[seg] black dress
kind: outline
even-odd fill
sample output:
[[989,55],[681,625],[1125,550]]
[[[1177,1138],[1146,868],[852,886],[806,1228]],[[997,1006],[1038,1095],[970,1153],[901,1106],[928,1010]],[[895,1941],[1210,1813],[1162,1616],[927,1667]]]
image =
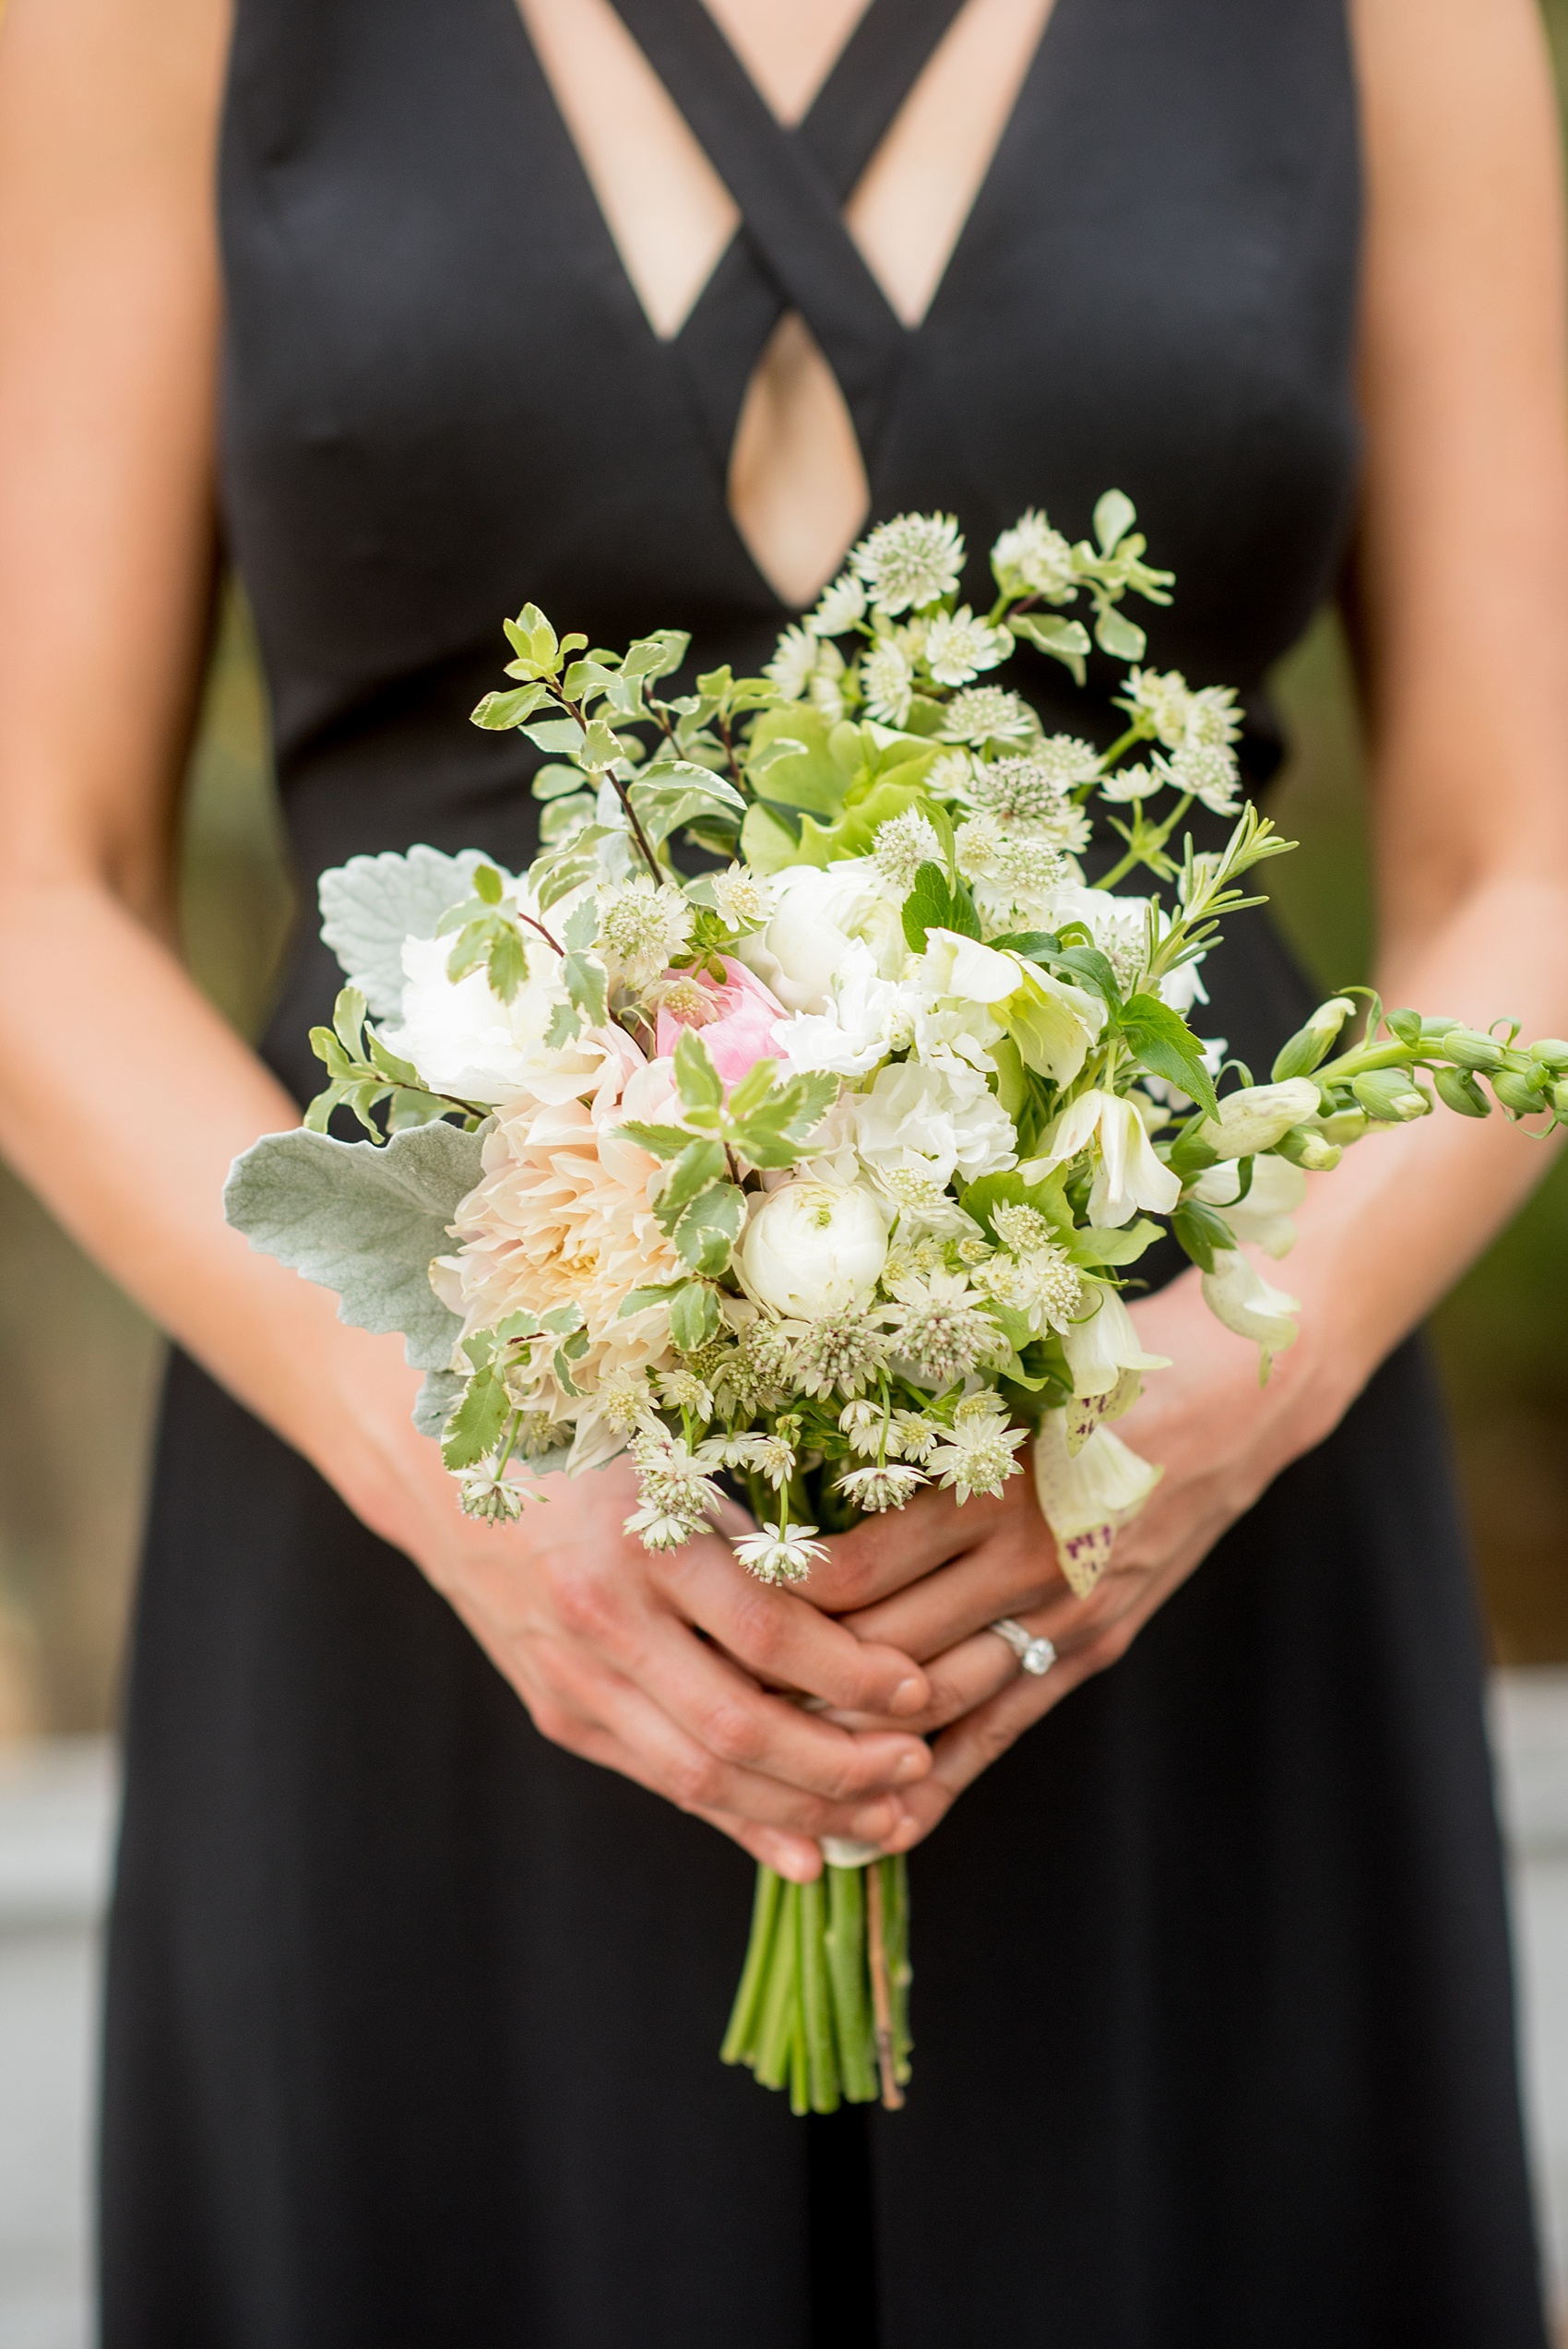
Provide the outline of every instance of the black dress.
[[[1406,1348],[1324,1447],[1290,1470],[1109,1673],[1076,1693],[983,1779],[914,1860],[917,2070],[908,2111],[807,2125],[715,2057],[746,1934],[751,1866],[714,1831],[549,1744],[415,1568],[364,1532],[310,1469],[182,1360],[170,1373],[129,1703],[126,1811],[111,1946],[104,2166],[106,2349],[797,2349],[852,2336],[861,2348],[1540,2349],[1542,2333],[1514,2078],[1508,1962],[1472,1601],[1429,1375]],[[1343,552],[1359,450],[1349,385],[1359,234],[1356,104],[1339,0],[1062,0],[926,323],[897,329],[832,212],[952,3],[876,0],[798,140],[775,136],[692,0],[623,0],[625,12],[735,190],[750,223],[676,343],[653,337],[510,0],[240,0],[220,169],[228,316],[221,469],[229,540],[260,623],[288,819],[305,902],[322,865],[418,841],[529,857],[528,745],[467,723],[504,657],[498,622],[529,596],[595,643],[679,622],[703,659],[756,662],[785,616],[725,513],[722,459],[749,364],[786,298],[805,309],[845,386],[864,445],[876,513],[948,507],[965,519],[977,596],[991,537],[1032,502],[1076,535],[1107,484],[1129,491],[1180,595],[1152,635],[1158,662],[1253,689],[1324,599]],[[1214,1029],[1262,1067],[1307,1000],[1279,945],[1254,914],[1210,968]],[[305,920],[266,1052],[303,1096],[337,972]],[[1079,732],[1085,705],[1021,663],[1020,685]],[[1277,755],[1256,698],[1245,751],[1256,784]]]

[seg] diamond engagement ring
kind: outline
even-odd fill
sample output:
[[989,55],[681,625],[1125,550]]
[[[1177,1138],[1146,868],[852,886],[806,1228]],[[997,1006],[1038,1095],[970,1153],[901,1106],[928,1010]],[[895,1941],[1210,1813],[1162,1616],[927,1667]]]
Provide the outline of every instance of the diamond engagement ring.
[[987,1627],[1011,1649],[1024,1672],[1034,1676],[1044,1676],[1057,1659],[1057,1651],[1048,1637],[1032,1637],[1021,1623],[1010,1617],[1003,1617]]

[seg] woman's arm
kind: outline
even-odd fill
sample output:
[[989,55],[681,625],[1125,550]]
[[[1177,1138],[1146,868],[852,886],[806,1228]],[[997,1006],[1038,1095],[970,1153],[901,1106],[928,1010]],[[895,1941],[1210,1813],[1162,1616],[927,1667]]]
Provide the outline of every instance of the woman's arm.
[[[819,1831],[888,1832],[901,1816],[895,1784],[929,1768],[925,1746],[896,1729],[856,1737],[763,1691],[756,1675],[892,1715],[926,1691],[906,1657],[857,1640],[800,1600],[747,1583],[717,1539],[660,1563],[620,1535],[629,1499],[619,1473],[561,1495],[526,1528],[493,1529],[463,1521],[434,1448],[408,1424],[415,1385],[398,1343],[341,1327],[332,1299],[253,1251],[223,1223],[220,1193],[230,1161],[261,1133],[295,1125],[296,1106],[192,986],[173,950],[172,870],[177,793],[208,644],[214,561],[212,451],[220,290],[213,226],[212,162],[228,24],[216,0],[11,0],[0,35],[0,1147],[78,1239],[193,1354],[321,1470],[374,1530],[408,1552],[449,1598],[550,1735],[695,1809],[792,1873],[814,1873]],[[700,1624],[740,1664],[695,1634]]]
[[[1532,0],[1360,0],[1356,19],[1370,180],[1361,382],[1368,454],[1356,565],[1356,629],[1373,754],[1373,818],[1384,1000],[1483,1024],[1506,1013],[1530,1036],[1568,1032],[1568,381],[1557,121],[1544,45]],[[1049,1566],[1049,1540],[1023,1481],[960,1513],[943,1496],[847,1535],[811,1590],[865,1631],[932,1661],[935,1722],[966,1713],[936,1744],[936,1770],[911,1800],[927,1830],[965,1783],[1081,1680],[1120,1658],[1142,1626],[1281,1469],[1326,1436],[1379,1364],[1492,1236],[1543,1172],[1548,1152],[1496,1115],[1483,1124],[1443,1113],[1359,1145],[1332,1176],[1315,1178],[1282,1283],[1301,1297],[1301,1339],[1259,1389],[1254,1349],[1211,1320],[1192,1272],[1135,1309],[1146,1343],[1174,1359],[1120,1431],[1167,1473],[1146,1514],[1120,1537],[1111,1569],[1088,1603],[1076,1603]],[[1002,1642],[979,1628],[1005,1611],[1055,1640],[1063,1659],[1043,1681],[1022,1679]]]

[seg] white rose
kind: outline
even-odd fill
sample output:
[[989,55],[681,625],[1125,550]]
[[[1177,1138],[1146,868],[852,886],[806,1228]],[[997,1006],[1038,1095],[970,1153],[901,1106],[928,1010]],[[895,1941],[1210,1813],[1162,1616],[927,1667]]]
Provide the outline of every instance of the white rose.
[[552,1013],[564,993],[553,978],[559,962],[542,940],[528,948],[529,975],[509,1005],[500,1001],[481,968],[455,983],[446,975],[453,938],[407,938],[401,951],[406,978],[399,1022],[382,1031],[388,1050],[413,1064],[425,1082],[436,1091],[481,1103],[499,1104],[513,1097],[540,1054]]
[[790,1012],[822,1012],[829,1000],[833,980],[851,938],[874,919],[881,903],[879,876],[870,859],[840,860],[825,868],[806,865],[788,867],[773,877],[778,901],[766,929],[738,944],[737,954],[770,988]]
[[749,1293],[778,1314],[811,1318],[869,1301],[887,1256],[887,1222],[879,1200],[867,1189],[797,1180],[760,1198],[754,1206],[741,1246],[741,1271]]

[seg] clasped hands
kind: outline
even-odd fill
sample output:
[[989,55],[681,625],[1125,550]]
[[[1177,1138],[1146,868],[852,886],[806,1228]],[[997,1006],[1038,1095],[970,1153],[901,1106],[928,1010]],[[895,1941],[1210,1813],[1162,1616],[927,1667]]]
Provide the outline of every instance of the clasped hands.
[[[650,1555],[621,1532],[635,1492],[624,1462],[581,1480],[551,1479],[552,1500],[515,1528],[466,1527],[442,1559],[421,1559],[519,1693],[541,1733],[573,1752],[618,1771],[707,1820],[786,1876],[807,1881],[820,1871],[819,1837],[844,1835],[906,1851],[932,1830],[960,1792],[1072,1689],[1118,1659],[1150,1617],[1285,1463],[1326,1433],[1338,1411],[1303,1346],[1259,1389],[1256,1351],[1213,1322],[1188,1275],[1136,1309],[1146,1342],[1179,1365],[1158,1376],[1120,1432],[1166,1473],[1146,1512],[1120,1536],[1109,1569],[1087,1600],[1075,1599],[1062,1577],[1028,1473],[962,1507],[936,1488],[832,1540],[829,1556],[795,1590],[766,1586],[742,1574],[719,1532],[670,1554]],[[1059,1660],[1042,1678],[1023,1674],[1009,1646],[985,1627],[1008,1615],[1053,1642]]]

